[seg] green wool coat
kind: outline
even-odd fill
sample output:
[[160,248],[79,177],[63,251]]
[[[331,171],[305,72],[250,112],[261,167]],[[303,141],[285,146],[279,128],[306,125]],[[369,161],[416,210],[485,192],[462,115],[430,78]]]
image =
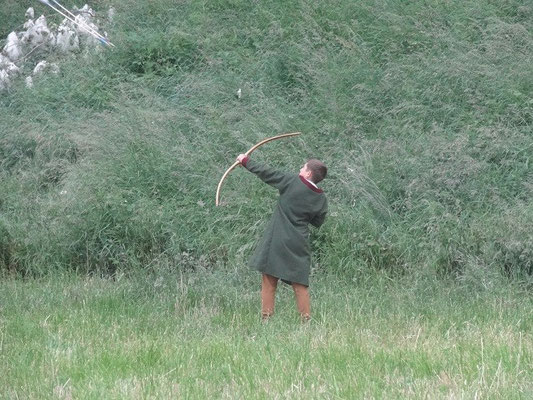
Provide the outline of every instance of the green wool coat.
[[315,187],[301,176],[294,174],[289,174],[278,171],[247,158],[242,161],[243,166],[266,183],[276,188],[280,195],[278,203],[262,238],[259,242],[249,263],[251,267],[269,275],[280,278],[287,283],[297,283],[308,286],[311,260],[311,255],[309,241],[309,223],[318,228],[323,223],[327,212],[327,199],[322,190]]

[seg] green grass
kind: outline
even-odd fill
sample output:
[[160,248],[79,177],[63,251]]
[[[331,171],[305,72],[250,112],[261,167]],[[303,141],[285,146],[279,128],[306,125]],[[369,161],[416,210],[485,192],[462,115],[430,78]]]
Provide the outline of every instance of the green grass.
[[[234,265],[245,259],[271,208],[275,195],[241,170],[230,175],[222,191],[223,207],[214,208],[214,195],[219,178],[238,155],[263,138],[287,131],[303,131],[302,137],[267,144],[253,156],[285,169],[297,171],[308,157],[324,159],[331,173],[323,185],[330,201],[331,214],[320,233],[313,234],[313,247],[320,264],[352,277],[369,270],[388,270],[392,275],[443,275],[475,280],[478,275],[505,275],[523,280],[531,280],[533,227],[531,171],[532,85],[532,10],[520,1],[424,2],[374,1],[326,3],[222,1],[203,3],[160,1],[100,1],[93,5],[102,16],[112,4],[117,10],[115,22],[101,21],[117,48],[99,52],[91,58],[73,57],[61,62],[61,73],[36,80],[34,89],[26,90],[22,79],[0,98],[0,270],[37,275],[56,270],[112,272],[162,261],[182,266],[181,253],[190,254],[193,264]],[[22,16],[19,3],[9,1],[1,11],[11,23]],[[237,88],[242,88],[242,99],[236,99]],[[50,24],[61,21],[50,14]]]
[[269,398],[482,398],[525,399],[533,396],[533,302],[528,293],[518,287],[496,286],[474,291],[470,286],[432,281],[394,282],[381,276],[367,277],[366,281],[347,282],[335,276],[316,278],[312,287],[313,320],[307,324],[300,324],[291,288],[283,284],[278,291],[277,312],[267,324],[260,323],[259,313],[259,275],[237,269],[177,274],[170,270],[126,276],[120,273],[115,279],[67,275],[35,280],[5,279],[0,286],[1,307],[0,358],[2,398]]
[[[533,185],[532,181],[533,75],[533,8],[521,0],[429,1],[370,0],[333,2],[220,0],[207,2],[160,0],[100,0],[91,5],[102,16],[111,5],[117,10],[114,22],[100,20],[116,48],[62,60],[59,74],[37,78],[31,91],[23,85],[30,66],[22,70],[21,79],[0,97],[0,398],[524,398],[533,397],[532,376]],[[330,212],[322,229],[312,231],[313,269],[313,322],[300,325],[290,289],[281,287],[277,314],[267,325],[260,324],[258,276],[242,270],[271,212],[277,194],[240,168],[229,176],[222,190],[222,208],[213,206],[218,180],[237,155],[266,137],[293,131],[304,132],[300,137],[266,144],[253,156],[282,169],[297,171],[308,158],[321,158],[329,167],[329,176],[321,185],[329,198]],[[0,9],[0,40],[21,26],[26,5],[9,0]],[[37,3],[36,16],[45,12],[51,25],[62,20]]]

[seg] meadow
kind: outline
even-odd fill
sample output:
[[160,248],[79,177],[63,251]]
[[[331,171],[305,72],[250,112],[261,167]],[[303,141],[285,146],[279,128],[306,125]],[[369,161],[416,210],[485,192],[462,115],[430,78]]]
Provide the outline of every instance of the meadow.
[[[530,157],[533,153],[533,6],[521,0],[424,1],[376,0],[322,2],[248,1],[97,0],[90,3],[116,48],[65,57],[34,51],[29,58],[59,61],[61,73],[43,76],[27,89],[23,77],[0,95],[0,388],[4,398],[208,398],[531,398],[532,392],[533,177]],[[252,157],[295,173],[308,158],[321,158],[330,169],[322,185],[331,206],[325,225],[311,232],[313,320],[308,326],[299,324],[290,290],[281,290],[278,314],[265,326],[258,321],[258,277],[245,266],[272,210],[277,194],[242,169],[232,171],[222,189],[220,208],[214,205],[217,182],[238,155],[266,137],[297,130],[302,136],[265,144]],[[5,0],[0,10],[0,40],[22,25],[27,3]],[[46,14],[51,25],[62,19],[36,1],[35,15]],[[111,6],[116,10],[113,21],[104,17]]]
[[179,398],[262,399],[309,398],[324,399],[391,398],[430,399],[529,399],[533,394],[533,310],[531,294],[519,287],[491,287],[473,294],[470,288],[451,282],[394,281],[382,276],[373,276],[358,284],[333,277],[316,278],[312,290],[314,320],[302,325],[295,307],[292,290],[286,284],[278,292],[277,313],[266,324],[260,321],[258,275],[239,271],[199,271],[176,274],[174,270],[160,271],[147,275],[145,270],[139,275],[118,275],[115,279],[68,276],[27,281],[7,280],[0,287],[2,300],[0,354],[2,398],[116,399]]

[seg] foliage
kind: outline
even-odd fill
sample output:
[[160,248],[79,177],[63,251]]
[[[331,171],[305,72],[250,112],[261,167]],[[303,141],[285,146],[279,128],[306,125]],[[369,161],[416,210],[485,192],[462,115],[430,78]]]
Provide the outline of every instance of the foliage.
[[[304,132],[301,138],[271,143],[253,155],[259,159],[295,172],[308,157],[322,158],[331,169],[323,186],[330,200],[330,216],[322,229],[312,234],[315,274],[332,273],[355,280],[375,269],[393,277],[430,275],[470,282],[501,275],[529,281],[532,273],[531,134],[533,119],[533,63],[532,8],[519,1],[439,2],[364,1],[314,2],[249,1],[173,2],[169,0],[108,2],[95,2],[96,11],[102,13],[112,4],[117,10],[116,19],[103,25],[118,48],[71,60],[62,66],[60,75],[37,80],[32,91],[20,85],[0,97],[0,268],[39,274],[51,269],[112,272],[166,262],[178,269],[202,265],[213,267],[243,265],[272,208],[276,194],[240,169],[231,174],[222,192],[223,207],[214,208],[214,193],[220,176],[236,155],[266,136],[296,130]],[[0,12],[19,13],[14,3]]]

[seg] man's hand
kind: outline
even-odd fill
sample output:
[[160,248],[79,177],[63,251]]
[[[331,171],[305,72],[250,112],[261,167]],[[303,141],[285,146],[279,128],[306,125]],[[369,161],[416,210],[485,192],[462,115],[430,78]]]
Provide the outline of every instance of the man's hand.
[[236,160],[241,164],[242,164],[242,160],[248,156],[245,154],[240,154],[238,155]]

